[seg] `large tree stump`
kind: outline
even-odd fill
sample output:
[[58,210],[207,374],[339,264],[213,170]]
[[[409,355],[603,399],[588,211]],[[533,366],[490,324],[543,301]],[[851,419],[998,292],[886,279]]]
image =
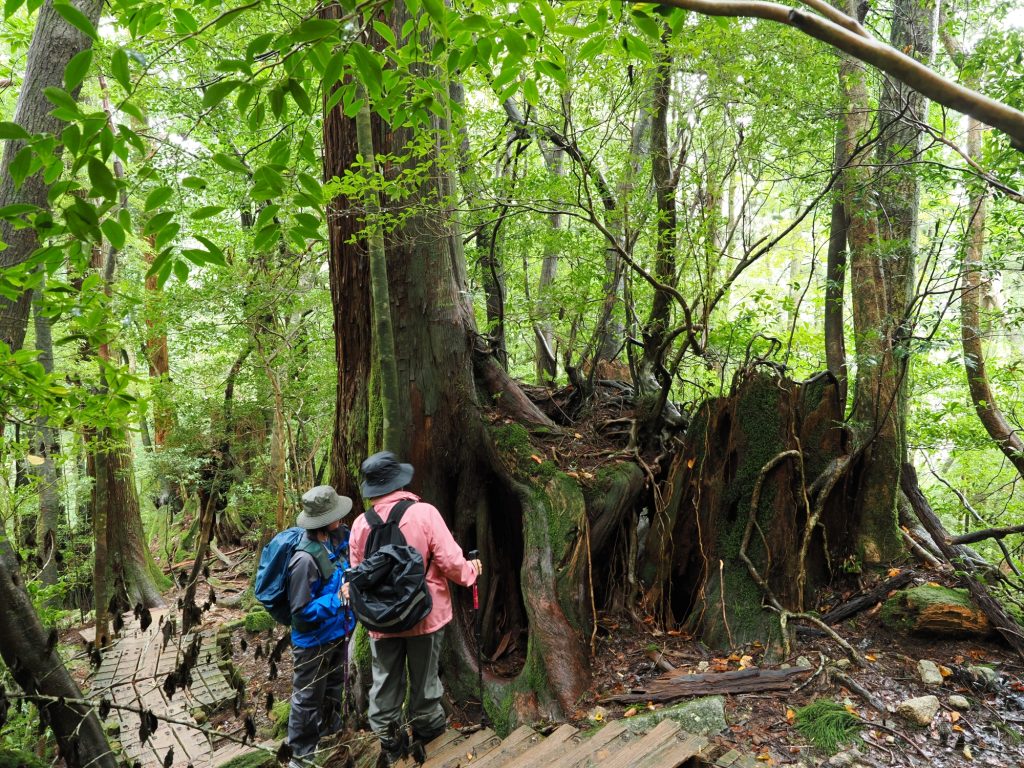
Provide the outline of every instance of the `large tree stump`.
[[[782,640],[778,618],[762,607],[764,593],[743,562],[739,551],[750,516],[755,485],[762,479],[753,532],[746,554],[783,608],[802,611],[817,586],[828,580],[832,568],[847,556],[853,526],[844,508],[845,477],[827,494],[818,523],[810,534],[804,563],[799,554],[813,500],[807,497],[807,488],[843,454],[845,440],[837,387],[831,375],[821,375],[800,384],[771,373],[749,371],[736,378],[731,395],[708,401],[698,410],[670,472],[663,509],[656,511],[651,527],[644,570],[653,607],[660,605],[668,622],[685,620],[713,648],[735,647],[757,640],[772,648]],[[800,456],[787,457],[766,468],[785,451],[800,451]]]

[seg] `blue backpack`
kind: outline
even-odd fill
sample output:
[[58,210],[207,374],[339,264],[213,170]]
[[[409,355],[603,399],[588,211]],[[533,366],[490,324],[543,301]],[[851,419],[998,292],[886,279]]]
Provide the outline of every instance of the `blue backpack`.
[[306,530],[300,527],[292,527],[277,534],[262,550],[256,576],[254,587],[255,597],[279,624],[291,625],[291,611],[289,603],[287,578],[289,562],[297,550],[311,551],[321,571],[321,578],[328,578],[331,573],[324,573],[321,558],[317,557],[317,551],[324,551],[320,545],[310,541],[306,536]]

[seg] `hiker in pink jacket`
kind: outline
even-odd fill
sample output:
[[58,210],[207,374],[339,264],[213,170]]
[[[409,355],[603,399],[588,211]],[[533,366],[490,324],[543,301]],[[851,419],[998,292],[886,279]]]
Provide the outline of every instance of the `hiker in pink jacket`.
[[[453,617],[448,579],[466,587],[474,584],[482,568],[479,560],[467,561],[437,509],[404,489],[413,477],[413,465],[398,462],[393,453],[385,451],[370,456],[361,466],[363,497],[385,522],[396,503],[407,498],[414,502],[402,516],[399,527],[408,544],[419,551],[427,567],[426,582],[432,601],[432,611],[410,630],[393,634],[371,632],[372,676],[368,716],[370,725],[381,741],[381,766],[395,765],[409,750],[408,734],[402,722],[402,707],[407,688],[406,671],[408,666],[409,698],[406,707],[413,742],[419,749],[446,729],[446,717],[440,702],[443,692],[438,673],[438,662],[444,627]],[[363,560],[370,527],[364,514],[352,526],[349,542],[350,564],[354,569]]]

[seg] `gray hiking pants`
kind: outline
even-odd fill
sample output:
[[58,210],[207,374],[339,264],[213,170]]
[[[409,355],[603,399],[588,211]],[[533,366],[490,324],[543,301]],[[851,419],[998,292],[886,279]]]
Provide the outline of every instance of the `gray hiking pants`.
[[443,634],[441,630],[421,636],[371,639],[372,665],[372,686],[369,697],[368,716],[370,727],[380,739],[387,740],[389,724],[403,725],[402,706],[406,696],[408,678],[407,722],[412,726],[414,737],[438,735],[446,726],[446,717],[441,701],[443,690],[438,674],[438,662]]
[[293,647],[293,687],[288,725],[288,742],[296,757],[304,757],[314,752],[321,737],[339,730],[342,725],[342,709],[346,671],[348,638],[346,637],[325,645],[308,648]]

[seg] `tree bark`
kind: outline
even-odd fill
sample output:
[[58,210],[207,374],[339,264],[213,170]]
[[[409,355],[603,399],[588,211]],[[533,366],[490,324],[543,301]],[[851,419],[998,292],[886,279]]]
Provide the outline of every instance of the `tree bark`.
[[[561,211],[553,210],[548,214],[548,236],[545,241],[543,257],[534,309],[535,352],[534,357],[536,381],[539,385],[556,379],[558,367],[551,317],[554,315],[550,293],[556,279],[560,248],[558,240],[562,231],[564,215]],[[560,185],[565,175],[565,150],[554,144],[546,148],[538,141],[548,171],[554,182]]]
[[[651,133],[651,153],[652,175],[657,211],[657,218],[654,275],[659,283],[673,287],[676,282],[676,262],[675,255],[677,235],[676,183],[672,170],[669,152],[668,124],[671,90],[672,58],[667,52],[658,56],[654,73]],[[638,385],[649,394],[671,386],[671,379],[664,367],[665,343],[666,334],[671,322],[671,311],[674,301],[667,291],[656,289],[647,321],[643,331],[643,355]]]
[[[980,308],[984,282],[982,276],[985,241],[985,227],[988,193],[987,189],[980,188],[973,191],[969,203],[970,218],[967,231],[968,242],[965,251],[960,295],[961,305],[961,333],[965,370],[971,398],[979,418],[989,435],[1023,478],[1024,476],[1024,443],[1017,430],[1006,418],[999,406],[988,377],[981,325]],[[972,158],[980,156],[984,127],[976,119],[969,118],[968,153]]]
[[[401,419],[399,412],[401,405],[396,364],[395,341],[392,322],[392,309],[389,290],[387,264],[379,202],[377,190],[371,186],[365,196],[365,211],[364,224],[369,251],[371,296],[378,364],[380,371],[380,397],[384,448],[390,450],[397,446],[400,440],[399,426]],[[365,162],[371,163],[376,172],[376,157],[373,140],[372,122],[368,96],[364,87],[361,91],[363,106],[356,118],[357,146]]]
[[[54,459],[60,452],[58,431],[48,423],[45,417],[37,416],[35,420],[36,431],[33,440],[33,452],[42,459],[42,463],[29,469],[37,478],[39,498],[39,515],[36,527],[37,552],[43,564],[40,577],[43,584],[56,585],[59,570],[57,559],[60,555],[57,548],[58,528],[62,520],[63,506],[58,490],[58,473]],[[51,322],[42,310],[42,300],[41,289],[36,289],[33,298],[33,317],[35,333],[35,344],[39,352],[38,360],[47,374],[53,373],[53,358]]]
[[903,550],[896,517],[896,502],[901,462],[898,417],[900,379],[893,355],[893,323],[887,300],[888,290],[883,266],[872,175],[864,151],[858,154],[859,144],[865,140],[870,130],[870,115],[865,72],[861,64],[845,56],[840,67],[846,105],[846,129],[844,154],[849,160],[843,177],[843,201],[848,219],[849,258],[856,361],[855,398],[852,414],[855,441],[865,446],[854,505],[859,527],[856,535],[861,563],[876,564],[894,559]]
[[[328,202],[329,274],[337,368],[336,415],[332,437],[330,467],[330,483],[341,494],[359,499],[359,464],[370,452],[371,420],[369,394],[377,386],[372,362],[373,342],[369,264],[366,244],[358,217],[362,202],[339,196]],[[340,104],[326,112],[327,101],[335,89],[335,83],[324,88],[324,181],[342,177],[355,160],[358,153],[355,121],[345,116]],[[380,118],[372,116],[373,146],[383,147],[385,128]],[[340,4],[331,2],[324,5],[320,12],[322,18],[335,19],[343,15]],[[376,49],[384,45],[383,40],[373,34],[370,42]]]
[[[583,499],[574,483],[560,474],[543,490],[531,483],[536,468],[528,438],[507,453],[497,450],[482,415],[474,369],[476,326],[467,288],[466,264],[454,211],[447,207],[453,198],[450,170],[440,165],[437,151],[429,157],[411,157],[405,148],[429,132],[440,146],[452,133],[448,120],[434,117],[429,125],[393,127],[374,136],[378,156],[392,158],[382,171],[388,180],[405,170],[394,158],[406,157],[422,184],[397,213],[403,225],[385,240],[400,397],[407,405],[400,415],[400,441],[391,449],[417,468],[410,488],[438,508],[465,549],[479,549],[496,580],[481,580],[482,610],[501,615],[526,651],[522,668],[509,678],[487,678],[487,709],[505,718],[569,713],[590,684],[583,621],[573,612],[590,603],[578,593],[586,588],[581,555]],[[448,681],[458,695],[475,695],[477,664],[467,592],[459,590],[456,595],[455,618],[445,633]],[[398,2],[386,21],[399,38],[409,12]],[[364,433],[339,450],[358,461],[368,440]],[[360,348],[348,347],[357,360],[370,355],[371,337],[366,334]],[[341,148],[329,145],[343,134],[325,134],[326,152],[337,159]],[[431,51],[432,40],[417,41],[422,50]],[[575,554],[572,565],[559,570],[559,563]],[[354,407],[368,411],[376,405],[372,400]],[[423,64],[415,66],[422,76],[431,74]],[[424,161],[433,164],[428,174],[421,173]]]
[[[53,106],[44,95],[44,89],[52,87],[63,88],[63,73],[71,58],[92,46],[92,39],[66,22],[54,9],[52,0],[46,0],[40,8],[27,56],[24,75],[13,120],[29,133],[59,135],[65,123],[52,115]],[[17,203],[31,204],[45,210],[49,208],[48,197],[50,187],[40,171],[25,179],[20,188],[16,188],[10,170],[11,164],[22,151],[28,151],[24,140],[6,140],[0,168],[0,208]],[[25,337],[32,294],[29,290],[14,300],[0,296],[0,342],[6,343],[12,351],[20,349]],[[8,246],[0,253],[0,270],[23,264],[39,245],[36,229],[30,226],[15,229],[8,220],[0,220],[0,240]],[[101,0],[72,0],[72,5],[96,26],[102,6]],[[77,87],[71,95],[77,99]]]
[[[55,630],[48,634],[41,624],[25,589],[14,551],[5,537],[0,539],[0,620],[0,654],[11,675],[23,691],[58,697],[81,699],[81,692],[64,666],[55,648],[56,640]],[[117,764],[95,712],[90,708],[56,702],[41,706],[40,711],[52,728],[62,756],[70,768],[116,768]]]

